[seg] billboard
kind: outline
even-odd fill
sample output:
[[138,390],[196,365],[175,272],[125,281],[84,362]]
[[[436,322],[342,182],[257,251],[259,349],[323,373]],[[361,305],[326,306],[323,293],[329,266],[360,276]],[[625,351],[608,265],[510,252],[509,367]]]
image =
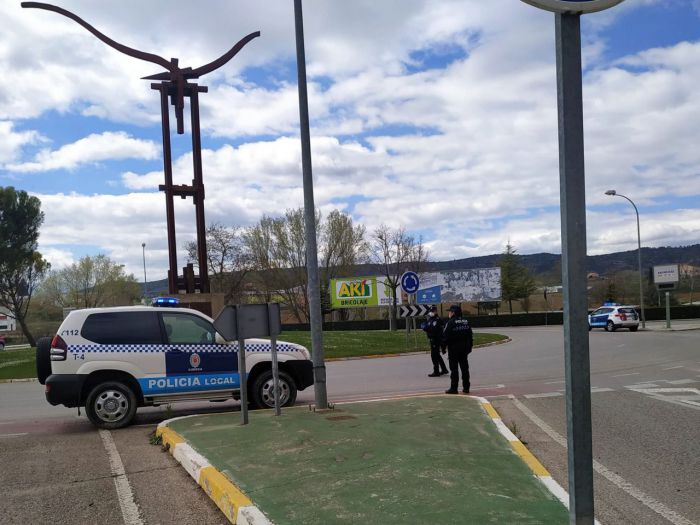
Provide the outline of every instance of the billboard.
[[420,273],[420,287],[416,295],[418,304],[441,303],[482,302],[500,301],[501,296],[501,271],[499,267],[489,268]]
[[654,266],[653,269],[654,284],[660,284],[679,283],[679,268],[677,264],[671,265],[662,265]]
[[[352,308],[378,306],[390,306],[392,303],[392,298],[391,287],[385,283],[386,278],[382,276],[368,276],[366,277],[353,277],[333,279],[330,283],[331,304],[332,308]],[[397,290],[397,304],[402,304],[400,290]]]

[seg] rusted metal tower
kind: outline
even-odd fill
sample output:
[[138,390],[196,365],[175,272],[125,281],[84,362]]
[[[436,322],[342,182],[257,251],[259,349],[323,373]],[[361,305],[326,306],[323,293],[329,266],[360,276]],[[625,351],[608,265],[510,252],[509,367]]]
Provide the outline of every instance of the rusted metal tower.
[[[107,45],[129,56],[162,66],[167,71],[144,78],[150,80],[157,80],[161,82],[151,84],[151,88],[160,92],[161,104],[163,153],[165,184],[159,186],[159,190],[164,192],[166,197],[166,214],[169,261],[168,280],[170,293],[178,293],[182,290],[187,293],[210,293],[207,259],[204,205],[205,193],[202,170],[199,101],[199,93],[207,92],[207,87],[188,81],[213,71],[227,63],[249,42],[260,35],[259,31],[247,35],[219,58],[198,68],[180,68],[178,58],[166,59],[160,56],[131,48],[112,40],[76,15],[62,8],[50,4],[35,2],[22,2],[22,7],[43,9],[63,15],[79,24]],[[174,207],[175,196],[185,199],[192,196],[196,211],[197,253],[199,272],[198,276],[194,274],[193,264],[189,264],[183,268],[183,274],[178,276]],[[184,114],[185,98],[189,99],[190,110],[194,177],[191,185],[173,185],[169,103],[175,108],[177,134],[184,134]]]

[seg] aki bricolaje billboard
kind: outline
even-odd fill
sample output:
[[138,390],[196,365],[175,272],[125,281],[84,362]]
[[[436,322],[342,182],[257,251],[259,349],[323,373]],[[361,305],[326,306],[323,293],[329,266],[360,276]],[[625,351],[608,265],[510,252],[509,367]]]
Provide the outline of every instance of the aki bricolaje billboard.
[[[349,308],[375,306],[388,306],[392,304],[392,299],[391,288],[384,283],[385,277],[367,276],[369,277],[362,277],[342,278],[331,280],[330,284],[331,302],[333,308]],[[402,304],[400,290],[397,290],[397,304]]]

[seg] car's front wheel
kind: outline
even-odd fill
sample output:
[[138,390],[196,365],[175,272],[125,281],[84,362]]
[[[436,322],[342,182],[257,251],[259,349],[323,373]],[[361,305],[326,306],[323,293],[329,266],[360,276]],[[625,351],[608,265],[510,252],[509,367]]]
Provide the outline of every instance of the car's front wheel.
[[636,332],[638,330],[638,326],[630,326],[629,329],[632,332]]
[[[256,408],[275,408],[275,403],[272,370],[266,370],[256,377],[253,383],[251,393],[251,404]],[[291,376],[285,372],[280,370],[278,388],[280,396],[280,406],[290,406],[294,404],[297,396],[297,388]]]
[[611,332],[615,331],[616,328],[613,322],[614,321],[609,320],[606,325],[606,331]]
[[88,395],[86,402],[86,413],[90,421],[99,428],[108,429],[114,429],[121,428],[130,424],[135,415],[137,407],[137,399],[131,388],[120,382],[105,382],[95,386]]

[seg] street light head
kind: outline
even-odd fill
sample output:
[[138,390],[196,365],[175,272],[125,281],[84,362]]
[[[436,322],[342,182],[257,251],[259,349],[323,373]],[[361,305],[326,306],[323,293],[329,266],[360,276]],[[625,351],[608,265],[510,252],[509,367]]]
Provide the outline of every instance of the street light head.
[[615,196],[616,194],[616,190],[612,189],[606,191],[605,194],[611,196]]
[[142,248],[145,248],[145,244],[146,246],[145,242],[143,243],[142,244]]

